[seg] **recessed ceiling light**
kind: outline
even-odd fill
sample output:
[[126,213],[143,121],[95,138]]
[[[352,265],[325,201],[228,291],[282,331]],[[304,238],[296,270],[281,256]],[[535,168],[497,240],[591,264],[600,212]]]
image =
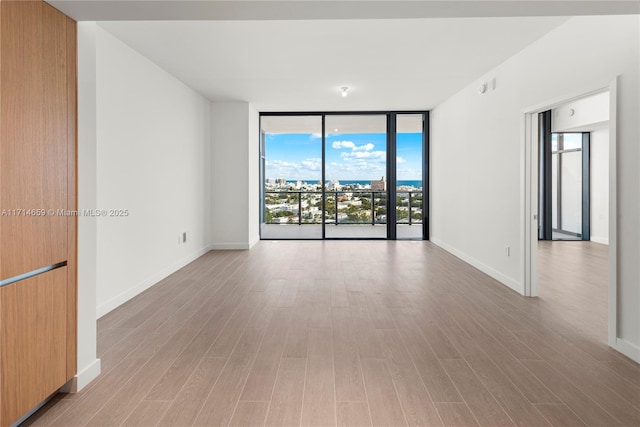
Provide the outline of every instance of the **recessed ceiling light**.
[[349,88],[346,86],[344,86],[340,88],[341,90],[341,94],[344,98],[345,97],[349,94],[348,93]]

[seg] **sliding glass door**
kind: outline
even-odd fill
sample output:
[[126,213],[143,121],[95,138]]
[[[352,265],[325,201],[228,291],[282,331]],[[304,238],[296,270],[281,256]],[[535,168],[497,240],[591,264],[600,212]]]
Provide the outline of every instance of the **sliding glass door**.
[[261,118],[262,210],[261,237],[267,239],[322,239],[322,115],[310,115],[308,116],[266,116]]
[[260,127],[261,239],[428,239],[428,172],[428,114],[424,112],[411,113],[399,112],[373,112],[369,113],[262,113]]
[[387,238],[387,205],[388,199],[387,174],[387,115],[326,115],[325,120],[325,185],[324,198],[325,238]]

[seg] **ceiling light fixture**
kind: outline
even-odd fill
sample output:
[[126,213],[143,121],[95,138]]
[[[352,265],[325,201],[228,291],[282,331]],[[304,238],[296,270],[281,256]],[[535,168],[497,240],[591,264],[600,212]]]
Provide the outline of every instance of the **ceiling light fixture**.
[[348,90],[350,89],[346,86],[344,86],[339,89],[341,89],[341,93],[342,97],[346,97],[348,94]]

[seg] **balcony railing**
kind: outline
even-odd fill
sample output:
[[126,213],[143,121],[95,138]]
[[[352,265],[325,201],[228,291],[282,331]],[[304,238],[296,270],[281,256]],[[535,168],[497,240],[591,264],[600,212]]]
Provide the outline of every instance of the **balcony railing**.
[[[322,191],[288,190],[286,191],[265,191],[265,224],[283,224],[281,220],[274,220],[278,218],[288,218],[286,224],[321,224],[324,213],[325,224],[367,224],[374,225],[387,223],[387,192],[376,190],[339,190],[325,191],[325,212],[322,212]],[[397,223],[404,224],[422,223],[422,190],[416,191],[398,191],[396,201]],[[306,214],[303,210],[303,200],[306,204]],[[276,206],[270,210],[267,205]]]

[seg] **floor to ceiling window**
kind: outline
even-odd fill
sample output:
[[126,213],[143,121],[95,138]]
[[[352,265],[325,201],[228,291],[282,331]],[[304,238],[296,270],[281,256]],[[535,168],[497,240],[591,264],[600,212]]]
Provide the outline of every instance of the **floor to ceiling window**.
[[428,148],[428,112],[377,112],[349,113],[263,113],[260,118],[261,194],[261,239],[428,239],[428,188],[427,180]]
[[388,199],[387,176],[387,115],[331,115],[325,117],[325,189],[324,194],[325,206],[325,238],[387,238],[387,203]]
[[540,209],[539,234],[539,240],[590,240],[590,132],[550,132],[551,115],[549,111],[540,114],[539,150],[540,164],[540,186],[539,205]]
[[583,133],[552,133],[552,140],[552,227],[554,240],[582,240],[583,218],[582,207],[583,193],[583,186],[582,182],[583,174],[583,154],[582,150],[583,142]]
[[283,239],[319,239],[323,238],[322,227],[322,158],[323,154],[322,133],[322,115],[307,115],[305,116],[261,116],[261,164],[262,212],[261,237],[268,239],[274,238]]
[[424,118],[422,114],[396,114],[396,235],[398,239],[420,239],[427,234],[427,223],[424,219],[424,208],[423,197],[426,169],[423,165],[425,155],[424,151],[425,145],[423,129],[423,122]]

